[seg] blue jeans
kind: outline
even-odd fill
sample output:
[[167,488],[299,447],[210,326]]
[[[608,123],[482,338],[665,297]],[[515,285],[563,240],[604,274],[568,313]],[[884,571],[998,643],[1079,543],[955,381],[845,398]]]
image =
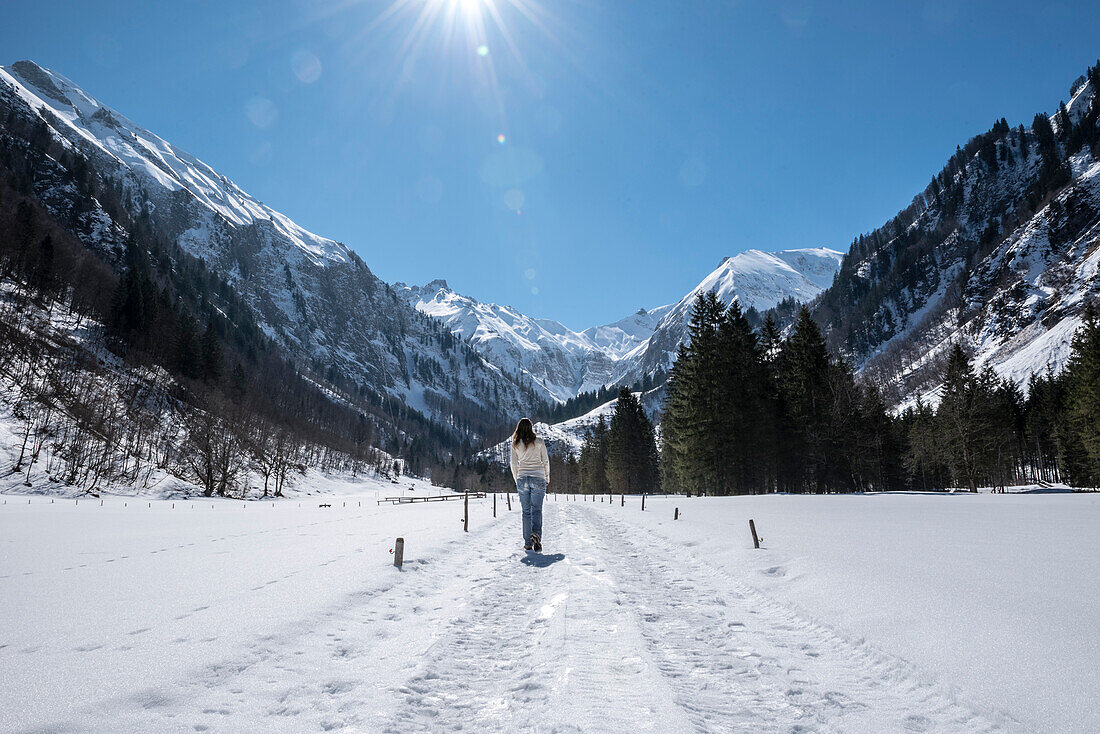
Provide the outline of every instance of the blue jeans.
[[542,516],[543,503],[546,492],[546,482],[545,477],[541,475],[521,475],[517,480],[517,490],[521,506],[523,538],[525,542],[534,534],[542,538]]

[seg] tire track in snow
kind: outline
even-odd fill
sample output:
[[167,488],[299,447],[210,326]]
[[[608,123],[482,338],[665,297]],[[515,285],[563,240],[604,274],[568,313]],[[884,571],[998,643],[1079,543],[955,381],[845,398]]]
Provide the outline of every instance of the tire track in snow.
[[546,505],[547,527],[553,534],[544,559],[527,566],[522,550],[492,562],[492,574],[478,584],[463,615],[453,620],[419,665],[415,674],[395,692],[404,700],[382,732],[507,731],[566,732],[609,731],[680,731],[689,725],[651,660],[645,657],[643,641],[627,610],[619,607],[613,581],[602,574],[604,562],[584,546],[589,542],[560,516],[570,514],[553,503]]
[[920,680],[908,664],[847,640],[824,627],[807,620],[759,592],[729,578],[718,578],[709,568],[658,539],[647,536],[645,546],[635,541],[637,534],[607,512],[573,511],[605,548],[603,555],[624,582],[620,588],[624,603],[635,609],[651,652],[675,691],[676,701],[689,712],[696,731],[949,732],[989,732],[1009,730],[1010,722],[995,722],[970,710],[936,685]]

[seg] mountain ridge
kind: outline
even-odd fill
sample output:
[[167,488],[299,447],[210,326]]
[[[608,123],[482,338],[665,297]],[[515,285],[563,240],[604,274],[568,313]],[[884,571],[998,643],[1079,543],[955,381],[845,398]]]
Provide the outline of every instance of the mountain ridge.
[[395,282],[394,288],[417,310],[439,320],[495,363],[517,365],[556,402],[608,385],[635,384],[669,367],[677,346],[686,336],[686,327],[695,298],[704,291],[715,290],[727,305],[737,299],[745,309],[765,310],[788,298],[806,302],[820,293],[838,269],[842,253],[821,247],[768,252],[752,249],[722,259],[718,267],[678,302],[647,310],[643,308],[612,323],[575,331],[552,319],[530,317],[509,306],[482,302],[452,290],[445,279],[437,278],[420,287]]

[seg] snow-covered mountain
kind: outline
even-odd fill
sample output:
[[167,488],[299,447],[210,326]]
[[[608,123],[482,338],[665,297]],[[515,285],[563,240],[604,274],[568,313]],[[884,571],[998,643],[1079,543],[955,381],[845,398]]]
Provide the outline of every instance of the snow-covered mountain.
[[583,392],[597,389],[616,380],[616,367],[622,358],[647,340],[669,307],[658,308],[648,312],[643,309],[615,323],[578,332],[569,329],[557,321],[530,317],[511,307],[484,303],[452,291],[445,280],[436,280],[423,286],[411,286],[399,282],[393,287],[408,303],[419,311],[443,322],[450,330],[464,339],[492,363],[507,371],[525,374],[553,400],[564,401]]
[[443,279],[422,286],[394,285],[398,293],[417,310],[443,322],[450,330],[464,338],[488,360],[506,371],[528,375],[551,399],[562,401],[605,385],[633,383],[670,366],[681,340],[685,337],[693,303],[700,294],[714,290],[725,304],[737,299],[744,307],[763,311],[788,298],[808,302],[830,284],[843,254],[824,247],[770,253],[752,249],[728,258],[677,303],[639,311],[613,323],[576,332],[553,320],[529,317],[511,307],[484,303],[453,291]]
[[[253,310],[261,329],[294,359],[321,372],[345,375],[368,393],[391,394],[424,413],[450,423],[457,417],[492,423],[530,408],[540,397],[531,385],[489,363],[406,303],[344,244],[313,234],[254,198],[206,164],[110,108],[61,75],[25,60],[0,68],[0,115],[57,154],[83,158],[97,180],[106,183],[133,220],[147,223],[161,237],[197,257],[239,291]],[[126,231],[99,202],[79,195],[76,185],[41,172],[34,179],[34,194],[88,246],[110,261],[121,251]]]
[[834,285],[824,294],[814,310],[833,347],[847,353],[859,368],[882,385],[892,403],[905,404],[921,394],[935,401],[941,365],[952,343],[961,342],[972,351],[978,367],[991,366],[996,372],[1023,387],[1032,373],[1063,367],[1085,303],[1100,302],[1100,118],[1095,89],[1100,77],[1100,64],[1076,81],[1064,112],[1037,116],[1031,126],[1011,127],[1003,120],[962,147],[912,204],[889,223],[855,240]]
[[729,305],[736,299],[745,310],[752,308],[762,312],[789,298],[808,303],[830,285],[843,259],[843,253],[822,247],[771,252],[748,250],[723,260],[716,269],[677,303],[668,308],[649,339],[625,358],[620,380],[631,381],[671,367],[680,343],[686,338],[692,307],[699,295],[714,290],[722,302]]
[[588,328],[582,333],[592,341],[594,345],[610,357],[617,360],[624,357],[649,339],[663,318],[673,306],[671,304],[647,310],[643,308],[611,324]]

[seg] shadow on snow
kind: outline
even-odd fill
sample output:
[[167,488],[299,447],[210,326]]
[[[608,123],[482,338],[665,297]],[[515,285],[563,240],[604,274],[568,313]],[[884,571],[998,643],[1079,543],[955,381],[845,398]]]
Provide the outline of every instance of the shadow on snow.
[[550,555],[545,555],[531,551],[528,551],[525,557],[521,558],[521,562],[529,566],[540,568],[544,568],[565,559],[564,553],[557,553]]

